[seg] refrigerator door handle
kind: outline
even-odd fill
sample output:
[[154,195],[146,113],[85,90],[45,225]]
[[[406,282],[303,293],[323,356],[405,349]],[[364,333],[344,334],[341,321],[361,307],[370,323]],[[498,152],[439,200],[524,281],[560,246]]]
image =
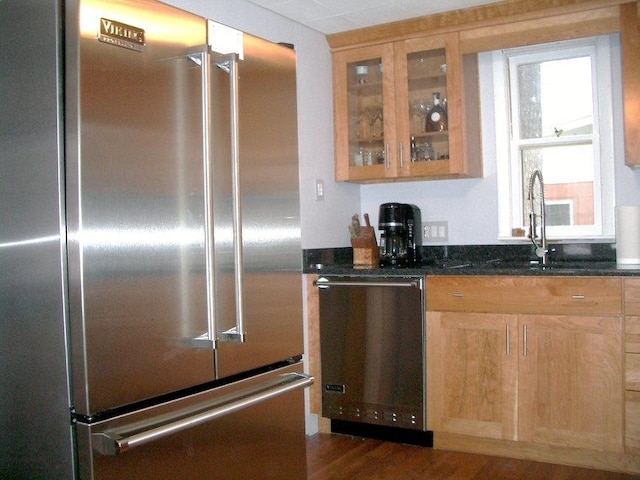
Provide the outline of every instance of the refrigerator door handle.
[[211,92],[210,69],[210,58],[209,48],[205,48],[187,56],[201,68],[202,82],[201,96],[202,112],[202,138],[204,190],[204,214],[205,270],[207,289],[206,297],[207,305],[207,331],[189,342],[193,348],[215,349],[215,336],[216,330],[214,297],[212,293],[214,265],[213,244],[213,234],[211,229],[213,224],[212,198],[211,171],[211,140],[210,135],[211,121],[210,116]]
[[225,396],[215,402],[208,402],[185,409],[176,411],[174,415],[160,415],[143,422],[137,422],[110,430],[91,434],[94,452],[104,455],[117,455],[145,444],[162,439],[170,435],[205,423],[286,393],[311,385],[314,381],[314,377],[300,373],[289,373],[281,375],[276,379],[238,393],[237,395]]
[[243,271],[244,260],[242,228],[242,196],[240,174],[239,129],[238,100],[239,96],[238,79],[238,55],[234,53],[225,55],[222,62],[218,62],[216,66],[229,74],[230,88],[231,122],[231,145],[233,224],[234,246],[234,274],[236,296],[235,301],[235,326],[219,334],[218,341],[225,342],[245,342],[244,324]]
[[215,312],[215,304],[212,292],[214,267],[213,262],[213,234],[211,230],[213,223],[212,200],[211,169],[210,161],[211,155],[211,138],[210,134],[211,120],[209,115],[211,102],[210,61],[210,52],[208,46],[199,46],[189,50],[186,57],[201,68],[202,86],[201,90],[202,118],[202,141],[203,163],[204,221],[205,267],[206,283],[208,287],[206,292],[207,302],[207,328],[205,332],[194,338],[185,338],[180,340],[181,344],[194,348],[215,350],[216,331]]

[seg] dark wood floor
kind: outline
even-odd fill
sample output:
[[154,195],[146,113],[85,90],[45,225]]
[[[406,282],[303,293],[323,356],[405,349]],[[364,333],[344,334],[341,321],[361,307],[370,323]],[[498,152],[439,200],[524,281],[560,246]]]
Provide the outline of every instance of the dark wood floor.
[[317,434],[307,439],[307,448],[308,480],[409,480],[414,479],[497,480],[638,480],[640,476],[599,471],[512,459],[434,450],[428,448],[335,434]]

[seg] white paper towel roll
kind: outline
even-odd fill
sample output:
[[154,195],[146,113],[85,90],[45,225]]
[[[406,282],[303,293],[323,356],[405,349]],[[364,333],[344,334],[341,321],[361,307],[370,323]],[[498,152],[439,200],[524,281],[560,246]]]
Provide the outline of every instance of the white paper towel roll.
[[640,265],[640,206],[620,206],[616,208],[616,251],[617,263],[621,265]]

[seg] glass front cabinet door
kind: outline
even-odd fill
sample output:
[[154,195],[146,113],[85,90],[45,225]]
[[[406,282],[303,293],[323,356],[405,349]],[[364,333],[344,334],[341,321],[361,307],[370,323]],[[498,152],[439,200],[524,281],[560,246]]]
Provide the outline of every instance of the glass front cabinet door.
[[[336,180],[366,182],[480,176],[481,159],[478,147],[470,160],[465,154],[465,113],[463,70],[463,61],[459,51],[457,34],[446,34],[414,39],[386,44],[334,52],[334,87],[336,142]],[[469,75],[472,93],[477,94],[477,71],[470,67]]]
[[399,173],[392,150],[396,141],[395,136],[394,67],[393,43],[344,51],[334,54],[334,101],[336,160],[336,179],[340,181],[373,181],[396,177]]

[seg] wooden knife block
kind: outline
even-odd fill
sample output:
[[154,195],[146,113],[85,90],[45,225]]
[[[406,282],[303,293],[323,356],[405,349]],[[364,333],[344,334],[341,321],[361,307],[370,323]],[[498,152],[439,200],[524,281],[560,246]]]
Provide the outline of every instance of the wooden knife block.
[[380,258],[379,246],[377,245],[374,227],[364,227],[360,227],[359,236],[351,238],[351,242],[353,249],[353,263],[355,268],[379,268]]

